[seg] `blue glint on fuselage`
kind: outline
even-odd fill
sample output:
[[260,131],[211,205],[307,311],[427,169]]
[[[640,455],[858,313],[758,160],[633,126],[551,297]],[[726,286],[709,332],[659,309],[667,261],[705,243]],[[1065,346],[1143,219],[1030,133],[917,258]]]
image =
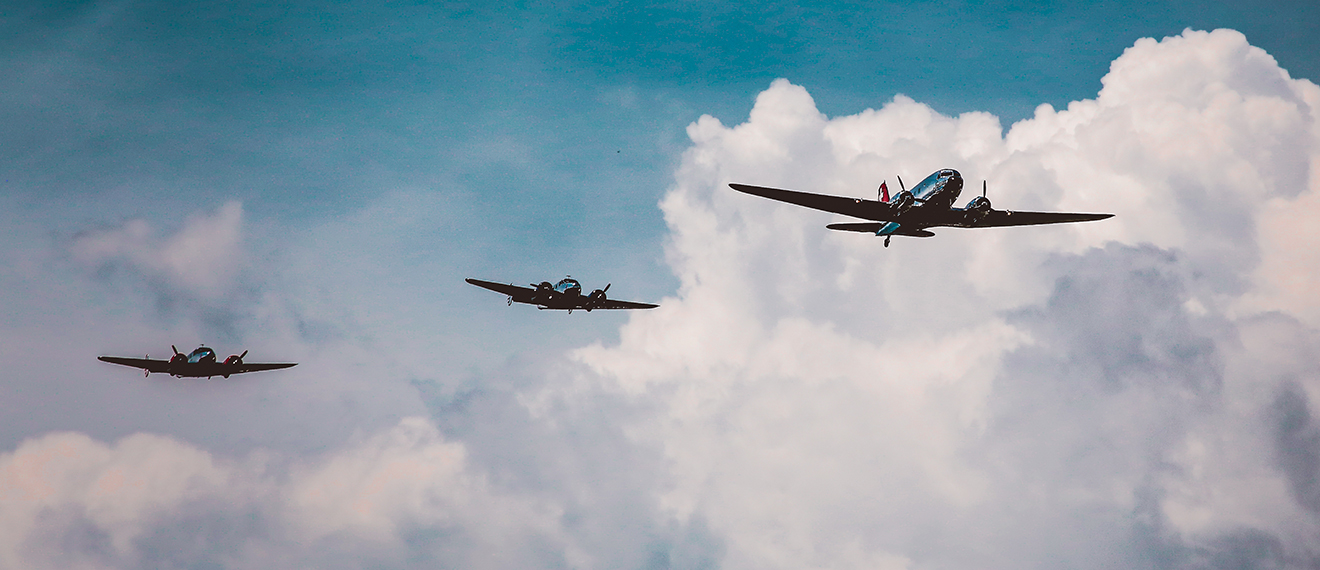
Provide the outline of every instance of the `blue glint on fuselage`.
[[200,362],[209,355],[213,359],[215,358],[215,354],[213,350],[206,347],[201,347],[191,352],[188,356],[187,363],[198,363]]
[[952,207],[954,201],[962,191],[963,181],[960,174],[956,170],[944,169],[931,174],[916,185],[911,192],[916,199],[936,208],[943,208]]
[[958,172],[950,169],[944,169],[931,174],[920,182],[913,188],[912,192],[915,197],[919,199],[927,199],[936,192],[944,188],[948,181],[956,177]]

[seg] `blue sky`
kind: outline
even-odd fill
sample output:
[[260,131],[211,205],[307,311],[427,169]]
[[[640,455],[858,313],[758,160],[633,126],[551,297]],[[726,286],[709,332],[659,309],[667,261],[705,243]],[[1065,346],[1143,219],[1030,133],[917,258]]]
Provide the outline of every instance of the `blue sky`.
[[413,255],[444,258],[451,275],[434,276],[442,287],[458,288],[465,274],[515,281],[571,273],[595,279],[625,278],[639,297],[669,294],[676,285],[661,261],[664,226],[656,208],[686,141],[682,128],[704,113],[734,124],[747,114],[754,94],[782,76],[809,89],[822,112],[835,116],[877,107],[901,92],[947,115],[976,110],[994,113],[1006,128],[1044,102],[1061,107],[1096,94],[1109,63],[1137,38],[1173,35],[1187,29],[1237,28],[1297,77],[1316,77],[1319,41],[1304,25],[1319,15],[1313,2],[1278,3],[1271,9],[1235,3],[1052,4],[1048,3],[808,4],[643,3],[511,4],[346,3],[330,9],[316,4],[126,3],[14,4],[1,24],[6,32],[5,191],[14,207],[65,233],[134,216],[175,219],[230,199],[242,200],[252,221],[293,228],[365,207],[383,193],[402,188],[441,196],[453,218],[409,236]]
[[[1320,3],[1265,3],[596,3],[8,3],[0,16],[0,292],[0,480],[71,448],[67,499],[30,503],[0,496],[0,523],[24,524],[26,542],[0,541],[0,565],[211,566],[763,567],[1049,567],[1051,559],[1109,567],[1169,567],[1196,560],[1314,561],[1320,545],[1286,528],[1320,528],[1316,353],[1320,316],[1310,299],[1307,213],[1317,209],[1314,84],[1320,76]],[[869,196],[880,180],[951,167],[989,181],[996,206],[1117,212],[1108,225],[899,240],[888,251],[864,236],[828,235],[827,216],[759,202],[722,188],[733,181]],[[96,363],[96,354],[160,355],[202,343],[255,360],[299,360],[299,368],[231,383],[173,383]],[[652,314],[538,312],[463,283],[464,276],[526,284],[567,275],[626,299],[663,302]],[[137,472],[161,497],[103,501],[79,475]],[[1265,488],[1258,501],[1232,501],[1238,488]],[[506,559],[482,558],[491,545],[511,545]],[[84,553],[60,554],[60,544],[89,544]]]

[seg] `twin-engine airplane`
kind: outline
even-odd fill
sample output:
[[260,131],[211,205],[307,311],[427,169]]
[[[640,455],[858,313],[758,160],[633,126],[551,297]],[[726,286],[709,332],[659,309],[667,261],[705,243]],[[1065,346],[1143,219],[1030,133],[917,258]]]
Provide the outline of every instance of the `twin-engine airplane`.
[[568,277],[552,286],[548,281],[537,284],[531,284],[531,288],[492,282],[469,278],[464,280],[471,284],[507,295],[509,306],[515,302],[535,305],[540,309],[565,310],[583,309],[589,312],[595,309],[651,309],[659,305],[607,299],[606,292],[610,287],[608,283],[604,289],[598,289],[586,296],[582,295],[582,288],[579,282]]
[[827,229],[869,233],[885,237],[884,246],[888,247],[891,236],[930,237],[936,234],[926,229],[933,227],[953,227],[970,228],[1020,226],[1090,221],[1110,218],[1112,214],[1038,212],[994,210],[985,195],[985,183],[981,195],[968,202],[962,209],[953,206],[963,187],[963,179],[957,170],[945,169],[933,173],[916,185],[912,191],[907,191],[899,180],[902,191],[891,199],[886,185],[881,183],[879,201],[808,193],[733,183],[729,185],[733,190],[815,209],[874,221],[863,223],[839,223],[826,225]]
[[232,355],[222,362],[217,362],[216,353],[210,348],[203,346],[196,349],[187,355],[182,354],[172,345],[174,354],[168,361],[148,358],[141,359],[109,356],[98,356],[99,361],[144,369],[144,376],[154,373],[166,373],[176,377],[205,377],[222,376],[226,378],[233,374],[288,368],[296,365],[296,363],[244,363],[243,359],[248,351],[238,355]]

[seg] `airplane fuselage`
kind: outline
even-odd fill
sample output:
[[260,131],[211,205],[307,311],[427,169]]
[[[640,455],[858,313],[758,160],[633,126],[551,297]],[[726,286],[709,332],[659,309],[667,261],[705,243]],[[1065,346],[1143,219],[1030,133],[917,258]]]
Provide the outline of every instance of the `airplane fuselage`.
[[919,183],[912,191],[917,200],[924,202],[924,206],[939,209],[951,209],[955,201],[960,195],[964,185],[963,179],[958,171],[951,169],[945,169],[934,173]]
[[531,304],[537,305],[540,309],[563,310],[570,310],[584,308],[581,293],[582,289],[579,282],[567,277],[552,286],[548,281],[537,285],[536,290],[531,299]]

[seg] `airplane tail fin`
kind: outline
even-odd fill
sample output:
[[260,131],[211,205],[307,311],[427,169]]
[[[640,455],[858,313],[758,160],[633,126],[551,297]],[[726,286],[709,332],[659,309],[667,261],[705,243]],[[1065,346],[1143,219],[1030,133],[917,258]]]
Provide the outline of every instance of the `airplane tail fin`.
[[891,200],[889,194],[887,187],[887,181],[883,181],[879,188],[880,197],[880,201],[887,203]]

